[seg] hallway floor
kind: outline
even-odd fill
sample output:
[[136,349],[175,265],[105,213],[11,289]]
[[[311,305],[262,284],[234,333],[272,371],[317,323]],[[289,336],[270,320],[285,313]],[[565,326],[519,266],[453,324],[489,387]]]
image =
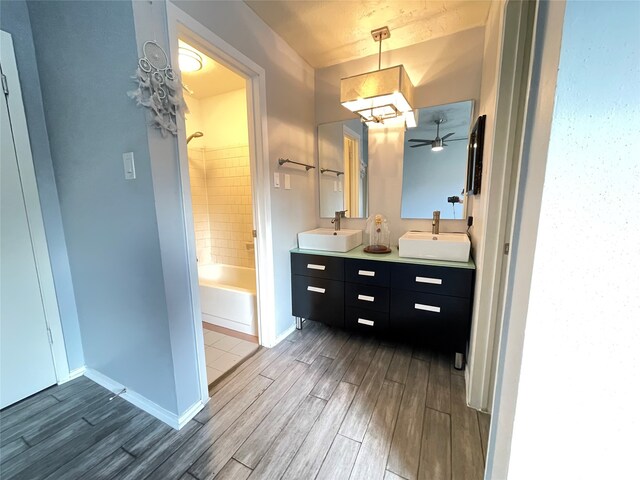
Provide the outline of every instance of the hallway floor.
[[84,377],[44,391],[0,412],[2,479],[22,478],[37,479],[95,478],[140,479],[316,479],[438,479],[473,480],[482,478],[489,417],[464,406],[464,378],[442,354],[419,347],[382,342],[310,322],[272,349],[262,348],[211,389],[212,399],[198,415],[178,432],[121,399],[106,400],[112,394]]

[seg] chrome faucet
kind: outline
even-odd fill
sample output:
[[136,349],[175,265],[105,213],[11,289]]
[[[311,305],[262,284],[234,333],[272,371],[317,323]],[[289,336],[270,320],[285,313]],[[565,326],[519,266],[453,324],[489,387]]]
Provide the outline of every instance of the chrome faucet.
[[433,213],[432,226],[432,234],[439,234],[439,233],[440,212],[441,211],[434,211]]
[[335,215],[333,220],[330,222],[334,224],[334,230],[338,232],[341,228],[341,218],[345,218],[346,214],[345,216],[347,210],[342,210],[344,211],[335,211]]

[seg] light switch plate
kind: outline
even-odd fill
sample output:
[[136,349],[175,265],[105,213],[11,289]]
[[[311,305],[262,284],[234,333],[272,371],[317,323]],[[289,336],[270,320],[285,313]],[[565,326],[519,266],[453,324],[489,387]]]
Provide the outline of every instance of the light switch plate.
[[273,179],[274,184],[274,188],[280,188],[280,179],[279,174],[278,172],[274,172],[274,181]]
[[290,190],[291,188],[291,183],[290,174],[284,174],[284,182],[285,186],[284,187],[286,190]]
[[338,184],[338,191],[341,192],[343,191],[343,186],[342,181],[339,181]]
[[122,155],[124,167],[125,179],[128,180],[136,179],[134,155],[133,152],[127,152]]

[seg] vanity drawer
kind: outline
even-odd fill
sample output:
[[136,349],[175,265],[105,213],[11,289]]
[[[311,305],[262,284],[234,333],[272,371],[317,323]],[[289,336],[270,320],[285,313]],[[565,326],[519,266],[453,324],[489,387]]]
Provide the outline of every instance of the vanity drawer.
[[393,320],[403,323],[411,323],[418,326],[423,322],[449,322],[468,321],[470,303],[468,300],[457,297],[421,293],[394,289],[391,295],[391,309]]
[[291,253],[292,274],[302,275],[319,278],[323,278],[337,280],[344,280],[344,259],[339,257],[334,257],[328,256]]
[[388,314],[385,312],[380,312],[363,309],[352,307],[346,307],[345,326],[350,329],[372,332],[382,331],[387,329],[389,321]]
[[471,301],[463,298],[393,289],[391,293],[391,312],[390,325],[394,327],[409,328],[413,330],[427,330],[433,333],[440,332],[448,332],[456,342],[466,342],[468,336]]
[[389,312],[389,289],[384,287],[347,283],[345,283],[345,304],[352,307],[363,308],[383,312]]
[[314,320],[334,326],[340,327],[344,327],[344,283],[339,281],[311,277],[299,275],[292,275],[292,312],[293,316]]
[[390,264],[382,261],[375,261],[359,260],[345,259],[345,280],[348,282],[370,285],[389,286],[390,268]]
[[428,293],[454,296],[468,298],[472,297],[473,275],[473,270],[461,268],[431,266],[427,265],[394,264],[391,271],[391,284],[396,288]]

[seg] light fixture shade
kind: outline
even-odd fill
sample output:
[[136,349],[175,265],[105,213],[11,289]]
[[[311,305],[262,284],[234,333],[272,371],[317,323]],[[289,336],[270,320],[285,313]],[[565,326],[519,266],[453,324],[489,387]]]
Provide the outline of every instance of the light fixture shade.
[[198,53],[192,50],[180,46],[179,51],[179,67],[182,72],[193,72],[201,70],[203,65],[202,58]]
[[406,128],[413,128],[417,127],[417,120],[416,116],[417,110],[415,111],[411,110],[409,111],[404,113],[404,117]]
[[399,117],[412,110],[413,96],[413,86],[403,66],[400,65],[341,79],[341,104],[351,111],[358,114],[367,122],[381,122],[385,119]]

